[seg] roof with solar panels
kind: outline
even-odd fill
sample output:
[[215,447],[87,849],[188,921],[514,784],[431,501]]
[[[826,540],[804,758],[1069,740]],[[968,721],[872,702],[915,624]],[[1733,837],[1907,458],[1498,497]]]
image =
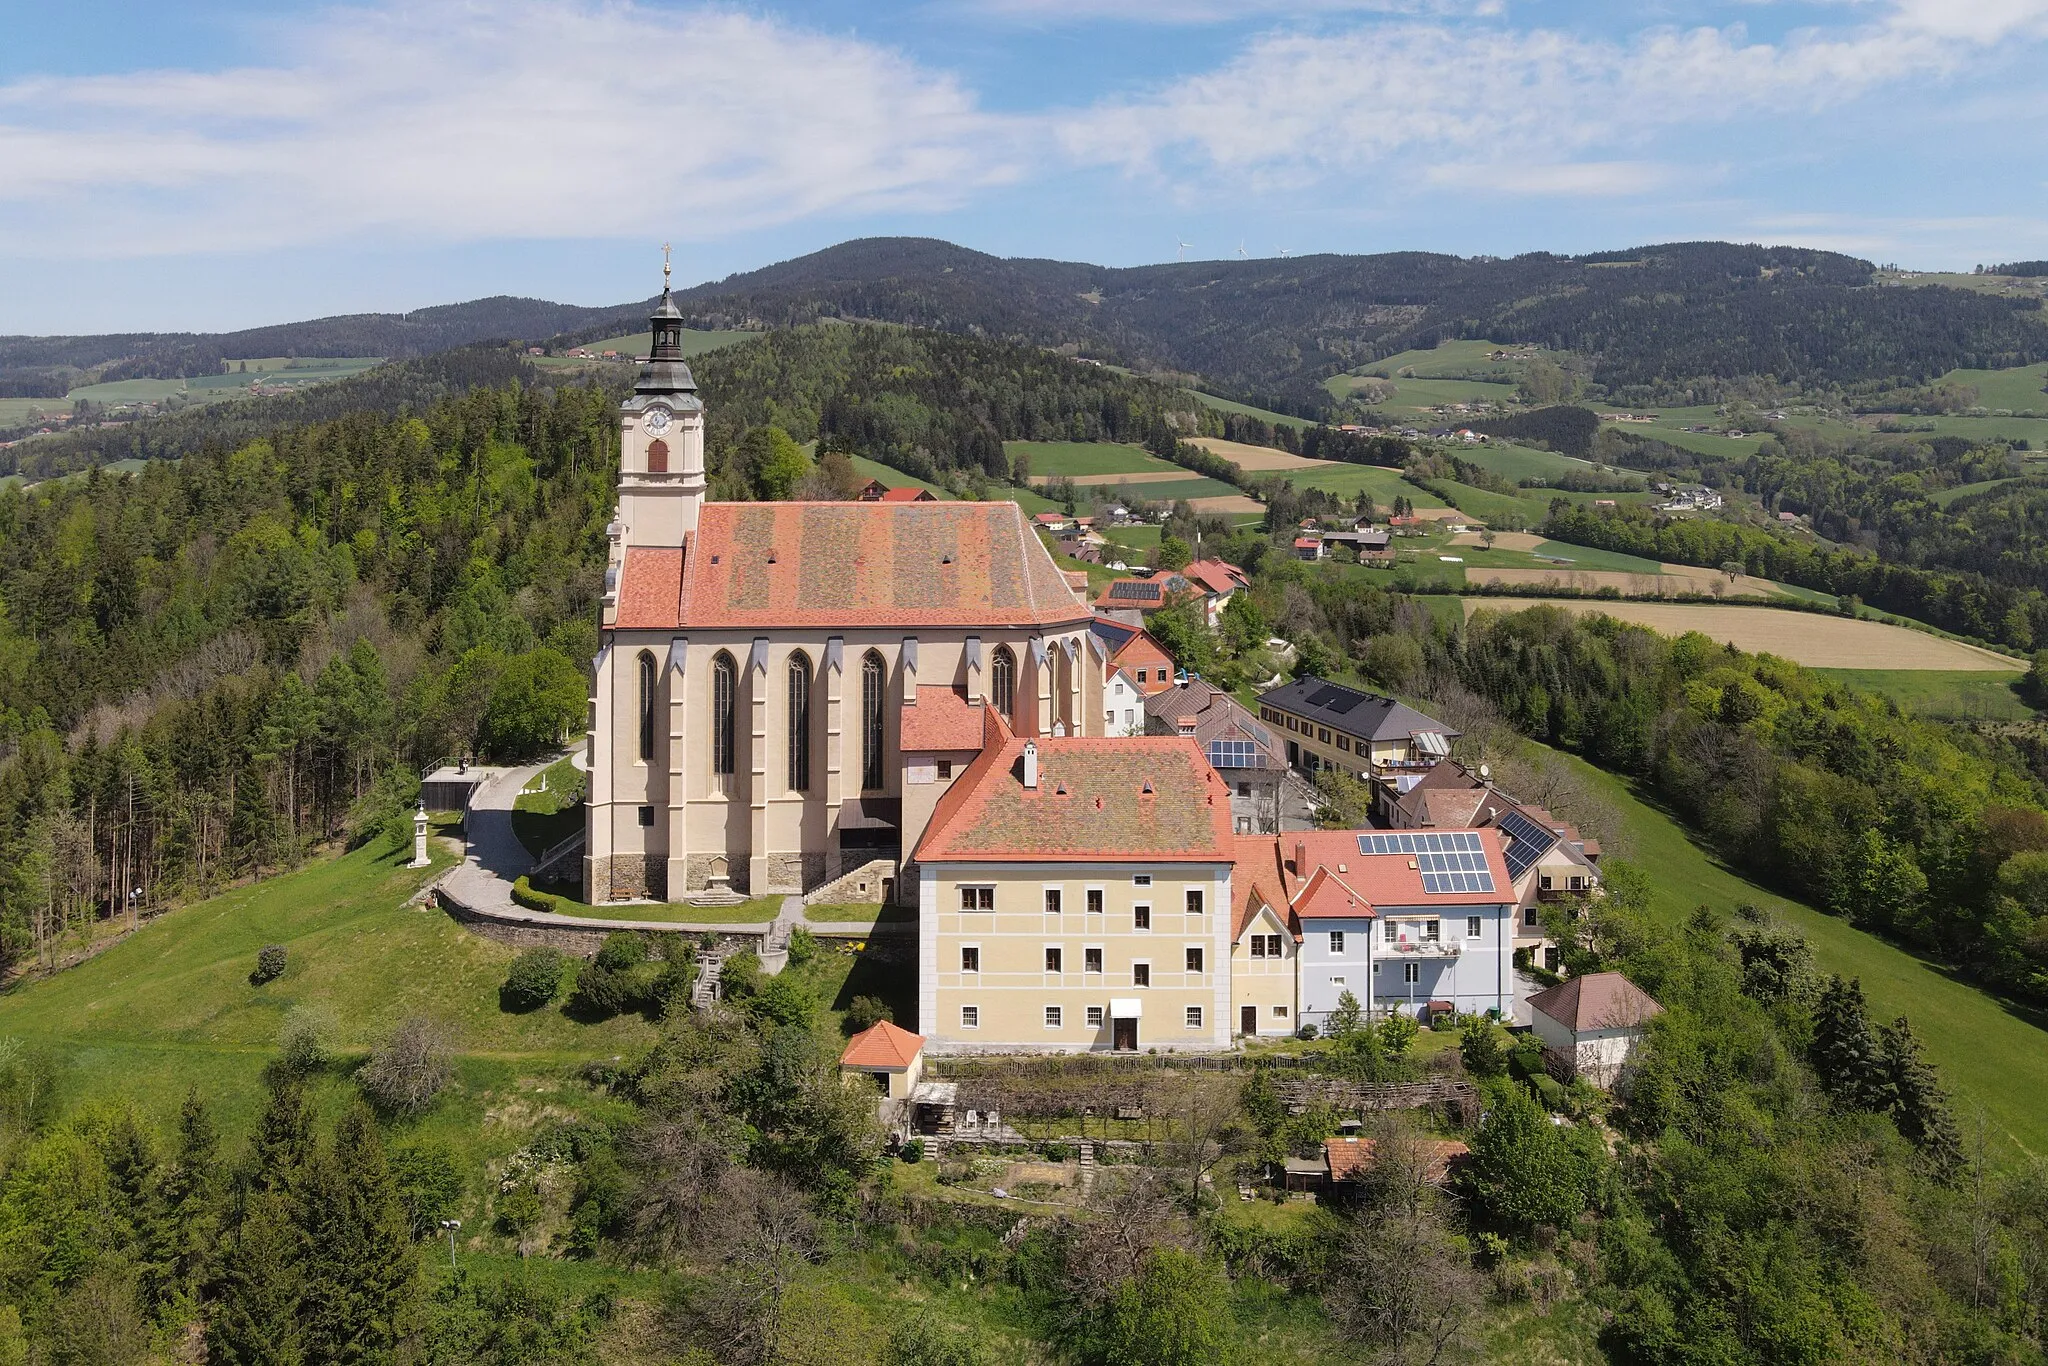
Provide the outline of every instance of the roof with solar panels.
[[[1295,906],[1304,915],[1317,913],[1302,907],[1301,897],[1308,888],[1327,883],[1315,876],[1320,870],[1356,897],[1363,908],[1349,913],[1363,919],[1385,911],[1473,905],[1499,905],[1516,900],[1500,833],[1491,829],[1430,831],[1388,831],[1366,830],[1302,832],[1280,836]],[[1336,916],[1337,912],[1324,907],[1320,914]]]
[[1348,735],[1374,741],[1389,741],[1427,734],[1452,739],[1461,733],[1399,701],[1309,676],[1259,694],[1259,704],[1274,707]]

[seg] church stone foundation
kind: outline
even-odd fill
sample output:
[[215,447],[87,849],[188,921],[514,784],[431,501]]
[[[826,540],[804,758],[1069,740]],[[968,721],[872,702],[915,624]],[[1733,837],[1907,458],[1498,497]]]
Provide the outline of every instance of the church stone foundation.
[[608,901],[629,899],[668,900],[666,861],[660,857],[643,854],[615,854],[592,860],[588,898],[591,904],[600,906]]

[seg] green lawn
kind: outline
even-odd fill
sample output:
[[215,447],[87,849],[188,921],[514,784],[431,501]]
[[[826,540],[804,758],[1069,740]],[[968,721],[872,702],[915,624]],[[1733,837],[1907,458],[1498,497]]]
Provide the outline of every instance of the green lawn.
[[1892,698],[1905,710],[1924,717],[1949,720],[2019,721],[2032,719],[2038,714],[2020,698],[2013,686],[2024,674],[1970,671],[1817,669],[1858,689]]
[[1980,405],[1988,409],[2048,413],[2048,363],[2001,370],[1954,370],[1943,376],[1941,383],[1968,385],[1977,389]]
[[1400,471],[1386,467],[1357,464],[1346,464],[1310,470],[1282,472],[1288,481],[1297,487],[1319,489],[1350,501],[1361,491],[1369,492],[1382,509],[1389,506],[1395,497],[1405,497],[1417,506],[1425,508],[1445,506],[1442,500],[1403,480]]
[[1953,487],[1930,494],[1930,500],[1940,507],[1946,508],[1959,499],[1978,493],[1985,492],[2015,481],[2013,477],[2008,477],[1982,481]]
[[1821,969],[1860,979],[1876,1019],[1907,1015],[1953,1094],[1966,1134],[1981,1113],[1991,1135],[2038,1154],[2048,1150],[2048,1020],[2039,1012],[2003,1002],[1939,967],[1831,916],[1769,892],[1735,872],[1692,841],[1672,818],[1638,798],[1627,782],[1568,755],[1563,758],[1615,807],[1622,823],[1622,841],[1610,851],[1648,870],[1653,882],[1653,908],[1674,928],[1702,902],[1726,913],[1744,901],[1766,908],[1807,937]]
[[1662,573],[1662,563],[1623,553],[1547,540],[1540,542],[1533,554],[1538,558],[1570,559],[1572,568],[1599,571],[1651,574]]
[[578,917],[658,923],[763,924],[774,919],[784,898],[777,896],[755,898],[730,906],[698,906],[685,903],[608,903],[596,905],[550,892],[556,898],[556,913]]
[[[431,870],[407,870],[401,856],[366,847],[172,911],[93,959],[45,980],[21,984],[0,997],[0,1037],[51,1045],[66,1062],[66,1101],[121,1095],[161,1119],[172,1115],[189,1088],[198,1087],[231,1135],[245,1131],[260,1106],[259,1074],[287,1020],[300,1013],[324,1020],[333,1051],[344,1060],[364,1056],[410,1015],[427,1015],[446,1022],[456,1033],[461,1085],[435,1112],[434,1128],[462,1147],[497,1141],[482,1131],[481,1113],[507,1090],[532,1092],[529,1073],[558,1077],[588,1057],[613,1055],[653,1039],[652,1029],[636,1016],[597,1025],[578,1023],[556,1009],[513,1015],[499,1009],[498,990],[515,949],[466,931],[439,910],[410,903],[415,890],[454,860],[438,841]],[[283,976],[258,988],[248,981],[259,947],[285,945],[289,958]],[[335,1101],[350,1089],[337,1075],[327,1097]]]
[[1514,481],[1525,479],[1555,480],[1568,473],[1587,474],[1593,469],[1590,462],[1548,451],[1508,444],[1495,444],[1465,448],[1457,452],[1460,458]]
[[1284,425],[1302,429],[1314,425],[1311,420],[1279,413],[1228,400],[1195,390],[1186,390],[1204,405],[1215,410],[1259,418],[1275,425]]
[[568,759],[564,758],[544,769],[516,798],[512,818],[515,833],[523,845],[536,859],[582,828],[585,818],[583,800],[586,778]]
[[[1231,495],[1241,492],[1234,486],[1218,480],[1192,475],[1185,479],[1140,483],[1124,486],[1133,497],[1149,502],[1165,502],[1193,498]],[[1089,486],[1095,505],[1099,506],[1115,500],[1118,484]]]
[[863,456],[853,455],[849,458],[856,472],[864,479],[878,479],[888,487],[915,487],[932,491],[937,499],[946,500],[952,497],[943,488]]
[[1035,478],[1062,475],[1074,476],[1171,471],[1179,468],[1137,446],[1103,442],[1008,441],[1004,443],[1005,452],[1013,462],[1021,454],[1028,457],[1031,475]]

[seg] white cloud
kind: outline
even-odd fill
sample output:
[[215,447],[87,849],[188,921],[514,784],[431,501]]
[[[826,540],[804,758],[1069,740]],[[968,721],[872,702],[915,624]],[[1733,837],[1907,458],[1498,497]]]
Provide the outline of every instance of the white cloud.
[[1666,188],[1687,174],[1679,168],[1646,161],[1585,161],[1554,163],[1443,163],[1427,167],[1422,178],[1432,186],[1520,196],[1615,197],[1637,195]]
[[292,56],[268,67],[26,80],[0,88],[0,251],[50,256],[245,249],[394,233],[416,241],[650,235],[709,238],[817,214],[953,207],[984,186],[1016,176],[1026,126],[980,112],[971,91],[889,49],[724,9],[659,10],[597,0],[391,0],[387,7],[338,9],[286,33]]
[[1078,22],[1169,25],[1195,25],[1356,13],[1415,16],[1448,14],[1495,15],[1505,10],[1505,0],[941,0],[941,6],[1012,21],[1073,23]]

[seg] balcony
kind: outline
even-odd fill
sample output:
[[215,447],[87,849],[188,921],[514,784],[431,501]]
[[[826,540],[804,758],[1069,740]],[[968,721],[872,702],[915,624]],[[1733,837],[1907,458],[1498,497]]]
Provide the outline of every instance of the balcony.
[[1430,957],[1447,958],[1460,956],[1463,946],[1457,941],[1427,940],[1403,940],[1395,943],[1381,945],[1388,954],[1410,957]]

